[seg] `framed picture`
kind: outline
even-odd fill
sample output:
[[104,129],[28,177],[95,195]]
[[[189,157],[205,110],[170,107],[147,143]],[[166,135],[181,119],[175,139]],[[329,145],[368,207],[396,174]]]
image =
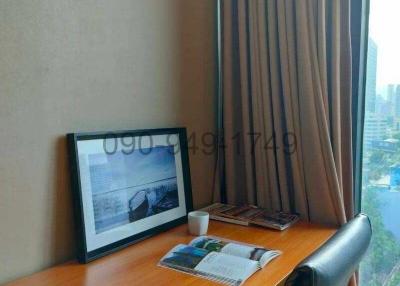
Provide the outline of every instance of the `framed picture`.
[[183,223],[187,222],[187,213],[192,210],[192,198],[186,134],[186,128],[158,129],[93,133],[76,133],[67,135],[68,147],[70,162],[72,189],[74,196],[78,242],[78,258],[81,263],[85,263],[143,239]]

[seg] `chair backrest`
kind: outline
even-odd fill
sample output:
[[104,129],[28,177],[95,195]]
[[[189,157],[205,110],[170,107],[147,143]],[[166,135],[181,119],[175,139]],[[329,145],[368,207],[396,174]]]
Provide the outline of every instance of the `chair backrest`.
[[370,243],[372,232],[370,221],[366,215],[360,214],[344,225],[324,244],[317,250],[298,265],[289,276],[284,285],[289,286],[346,286],[353,273],[357,270],[358,266]]

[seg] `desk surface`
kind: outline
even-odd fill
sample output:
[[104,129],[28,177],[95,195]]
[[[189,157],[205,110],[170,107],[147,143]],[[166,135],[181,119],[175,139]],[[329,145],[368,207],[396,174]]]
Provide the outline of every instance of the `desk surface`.
[[[179,272],[157,266],[159,259],[178,243],[187,243],[194,238],[187,233],[187,226],[183,225],[138,243],[120,251],[97,260],[85,265],[79,264],[74,261],[63,264],[15,281],[7,285],[11,286],[40,285],[63,286],[80,285],[84,286],[105,285],[151,285],[155,286],[162,285],[216,285],[215,283]],[[246,281],[245,285],[276,285],[283,281],[297,264],[327,240],[337,229],[300,222],[285,231],[280,232],[259,227],[246,227],[214,221],[210,221],[208,234],[281,250],[283,254],[268,264],[261,270],[257,272]]]

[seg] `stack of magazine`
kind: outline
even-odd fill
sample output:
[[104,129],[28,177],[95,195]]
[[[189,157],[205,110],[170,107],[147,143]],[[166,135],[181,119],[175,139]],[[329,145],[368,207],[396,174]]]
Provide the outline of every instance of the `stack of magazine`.
[[283,230],[287,228],[299,220],[299,214],[292,214],[281,212],[270,213],[264,209],[253,206],[238,206],[216,203],[212,205],[202,209],[210,214],[210,218],[216,220],[247,226],[251,224],[257,225],[265,227],[279,230]]
[[248,278],[257,271],[262,268],[273,259],[282,253],[277,250],[273,250],[258,246],[220,238],[212,236],[200,236],[193,240],[187,245],[180,244],[171,249],[160,261],[158,265],[208,279],[214,281],[229,285],[240,285]]

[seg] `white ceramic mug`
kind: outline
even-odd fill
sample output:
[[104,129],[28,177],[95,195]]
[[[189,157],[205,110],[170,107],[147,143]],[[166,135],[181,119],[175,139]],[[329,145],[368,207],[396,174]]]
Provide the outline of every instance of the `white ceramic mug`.
[[193,211],[188,214],[188,222],[189,230],[190,234],[195,235],[204,235],[207,233],[209,220],[209,213],[202,211]]

